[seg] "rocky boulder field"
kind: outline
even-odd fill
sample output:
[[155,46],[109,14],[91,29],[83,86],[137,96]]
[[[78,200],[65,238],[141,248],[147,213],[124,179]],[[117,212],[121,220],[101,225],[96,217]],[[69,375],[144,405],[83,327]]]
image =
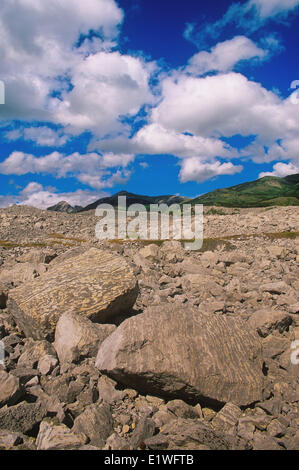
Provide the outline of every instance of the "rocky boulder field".
[[0,211],[0,345],[5,355],[0,371],[0,449],[31,450],[135,450],[139,449],[160,450],[299,450],[299,207],[283,207],[244,209],[205,208],[203,248],[199,251],[186,251],[181,242],[99,241],[95,235],[96,218],[94,211],[71,213],[46,211],[24,206],[14,206]]

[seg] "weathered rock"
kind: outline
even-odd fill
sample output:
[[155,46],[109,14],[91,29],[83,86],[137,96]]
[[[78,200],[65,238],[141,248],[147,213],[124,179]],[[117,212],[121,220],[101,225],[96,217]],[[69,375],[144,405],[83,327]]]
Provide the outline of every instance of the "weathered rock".
[[176,398],[191,399],[221,403],[232,402],[244,406],[262,399],[263,388],[262,357],[260,341],[244,322],[224,317],[203,318],[194,310],[169,304],[162,307],[151,307],[142,314],[126,320],[100,346],[96,361],[96,365],[100,371],[125,384],[132,386],[142,392]]
[[146,246],[139,251],[139,254],[143,257],[151,261],[153,261],[159,258],[159,250],[158,246],[154,244],[151,244]]
[[247,441],[251,441],[253,438],[255,429],[255,425],[251,422],[247,420],[243,420],[241,419],[238,424],[237,431],[237,435],[243,439]]
[[22,390],[20,386],[20,383],[18,378],[4,371],[0,370],[0,408],[6,404],[11,405],[15,404],[22,394]]
[[57,358],[51,355],[44,355],[39,361],[37,367],[38,371],[43,375],[47,375],[48,374],[57,366],[58,362]]
[[72,430],[75,434],[82,433],[88,437],[92,446],[93,445],[101,448],[104,446],[107,439],[113,430],[113,424],[110,406],[106,403],[100,404],[93,404],[86,408],[84,412],[76,418]]
[[256,329],[260,336],[265,337],[271,333],[275,330],[277,330],[281,333],[287,329],[292,322],[292,317],[287,313],[282,311],[278,311],[271,309],[263,309],[257,311],[253,313],[248,321],[248,323],[252,328]]
[[39,424],[46,415],[47,411],[45,405],[41,403],[26,403],[24,401],[16,405],[10,407],[4,406],[0,411],[0,429],[11,430],[9,431],[17,432],[26,433],[32,430],[35,426]]
[[171,420],[176,419],[176,416],[171,413],[171,412],[164,410],[159,410],[154,414],[152,418],[157,428],[161,428],[166,424],[170,422]]
[[268,292],[272,294],[284,294],[289,290],[289,286],[283,281],[277,281],[279,282],[275,282],[263,284],[260,286],[260,290],[263,292]]
[[291,450],[296,451],[299,449],[299,431],[297,431],[293,436],[284,438],[283,440],[287,450]]
[[53,357],[56,357],[56,352],[52,345],[48,341],[44,340],[38,341],[34,341],[30,339],[26,344],[22,353],[18,360],[18,367],[29,368],[36,368],[40,360],[44,357],[49,355]]
[[97,451],[101,450],[100,448],[87,444],[83,446],[78,449],[78,450],[83,451]]
[[172,450],[181,449],[200,450],[204,447],[210,450],[227,450],[232,449],[232,445],[223,434],[218,433],[205,423],[196,420],[177,418],[179,419],[173,420],[164,426],[159,434],[145,440],[145,444],[152,450],[159,450],[163,449]]
[[265,411],[269,414],[276,417],[280,414],[281,410],[282,404],[281,400],[272,398],[272,399],[259,403],[259,407]]
[[[269,359],[273,359],[279,356],[280,355],[289,348],[289,342],[286,338],[273,335],[270,335],[265,338],[264,338],[262,342],[263,348],[263,356],[265,360]],[[289,355],[288,362],[290,362],[290,353]]]
[[134,450],[138,449],[141,443],[143,443],[146,439],[150,438],[154,435],[156,428],[155,422],[151,419],[146,417],[142,417],[138,422],[136,427],[129,441],[129,449]]
[[33,249],[28,252],[22,255],[17,258],[17,261],[23,263],[33,263],[37,264],[41,263],[44,264],[48,264],[57,256],[55,251],[51,249]]
[[107,440],[103,450],[129,450],[129,446],[126,439],[121,437],[116,433],[112,433]]
[[269,252],[270,257],[275,258],[284,258],[285,254],[286,256],[286,251],[283,247],[276,245],[269,245],[271,246],[267,247],[267,251]]
[[46,269],[44,265],[42,264],[23,263],[19,263],[9,269],[3,270],[0,274],[0,281],[6,283],[12,283],[15,287],[24,282],[30,281],[38,277],[42,274],[45,273]]
[[201,300],[211,297],[221,296],[224,292],[224,289],[216,282],[214,277],[204,274],[186,274],[182,279],[182,284],[185,292],[192,293],[200,297]]
[[81,433],[76,434],[69,429],[66,425],[62,424],[57,424],[55,421],[45,420],[41,423],[38,435],[36,440],[37,450],[72,450],[77,449],[87,443],[87,439],[85,435]]
[[0,430],[0,448],[9,449],[22,443],[23,441],[23,435],[20,433],[12,432],[8,430]]
[[295,314],[299,313],[299,301],[297,302],[296,303],[291,305],[288,309],[291,314]]
[[211,423],[212,426],[215,430],[220,431],[226,434],[234,435],[236,430],[236,426],[240,417],[242,413],[241,409],[232,403],[227,403],[217,414],[213,419]]
[[272,420],[267,428],[267,430],[268,434],[272,437],[281,437],[285,434],[286,428],[278,419],[274,419],[273,422]]
[[62,315],[58,321],[55,332],[55,338],[54,347],[59,358],[60,363],[66,363],[77,362],[80,358],[96,356],[99,345],[117,328],[113,325],[104,325],[92,323],[90,320],[72,312],[67,312]]
[[173,400],[169,402],[168,402],[166,406],[167,409],[177,417],[180,418],[193,419],[197,419],[200,417],[199,416],[196,410],[191,406],[190,406],[181,400]]
[[112,404],[117,402],[123,400],[125,393],[124,391],[117,390],[115,389],[116,383],[116,382],[105,376],[101,376],[98,382],[98,386],[99,398],[103,399],[106,403]]
[[23,367],[18,367],[9,372],[14,376],[19,379],[20,383],[23,385],[27,385],[27,383],[35,377],[39,374],[37,370]]
[[0,309],[5,309],[6,307],[8,296],[9,288],[7,283],[0,282]]
[[104,322],[118,314],[128,311],[133,305],[136,299],[138,291],[137,283],[132,270],[122,257],[100,250],[93,248],[81,255],[70,259],[56,266],[33,282],[27,283],[9,293],[8,307],[17,324],[24,332],[26,336],[36,339],[52,338],[57,322],[61,315],[67,311],[71,311],[97,322]]
[[256,431],[253,438],[253,450],[282,450],[282,449],[275,440],[274,438],[264,433],[262,433],[258,431]]
[[268,416],[262,409],[258,408],[257,408],[253,411],[249,410],[249,414],[245,416],[240,417],[239,422],[238,421],[239,426],[249,423],[255,426],[253,427],[262,431],[265,431],[272,419],[272,417]]

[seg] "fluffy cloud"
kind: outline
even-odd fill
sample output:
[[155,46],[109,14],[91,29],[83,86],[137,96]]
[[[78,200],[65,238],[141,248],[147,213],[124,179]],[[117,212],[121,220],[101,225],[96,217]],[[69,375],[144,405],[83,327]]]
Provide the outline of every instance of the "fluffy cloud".
[[[139,58],[108,51],[118,33],[118,28],[123,18],[123,14],[114,0],[70,0],[45,2],[41,0],[30,1],[26,0],[4,0],[4,4],[1,8],[0,29],[0,52],[1,56],[0,75],[6,86],[6,102],[1,111],[4,119],[36,120],[66,124],[75,134],[87,129],[103,135],[120,129],[120,117],[135,114],[147,102],[153,102],[148,83],[153,66]],[[86,37],[91,30],[102,36],[90,40]],[[40,136],[40,140],[52,141],[49,135]],[[78,42],[81,37],[81,47],[74,47]],[[18,16],[14,15],[17,8]]]
[[285,177],[286,176],[299,173],[299,165],[295,165],[291,163],[287,164],[282,162],[279,162],[273,166],[273,171],[271,172],[263,172],[259,174],[259,178],[261,178],[267,176]]
[[269,163],[276,160],[293,160],[297,164],[299,164],[299,138],[291,134],[284,138],[280,138],[278,142],[274,141],[267,147],[262,143],[260,137],[252,144],[241,151],[241,156],[243,156],[252,159],[256,163]]
[[236,173],[240,173],[244,168],[240,165],[234,165],[230,162],[226,163],[222,163],[218,161],[210,162],[204,162],[200,159],[195,157],[194,158],[190,158],[183,160],[182,166],[179,177],[181,182],[184,183],[188,181],[194,181],[200,183],[208,179],[221,175],[232,175]]
[[30,182],[20,193],[21,195],[26,196],[31,195],[37,192],[39,192],[43,190],[43,186],[40,184],[36,182]]
[[5,138],[12,141],[22,139],[26,141],[32,141],[36,146],[53,147],[59,147],[64,146],[71,137],[60,130],[54,130],[46,126],[41,126],[37,127],[32,127],[24,128],[20,127],[20,128],[9,131],[5,133]]
[[254,58],[262,60],[266,57],[267,53],[262,49],[256,46],[256,44],[245,36],[237,36],[232,39],[218,44],[212,48],[211,52],[202,51],[196,54],[189,60],[189,64],[186,69],[187,72],[196,74],[198,76],[210,71],[215,71],[226,72],[233,69],[235,65],[242,61],[246,61]]
[[[0,22],[0,75],[6,86],[6,104],[1,108],[3,120],[16,119],[31,122],[53,123],[65,129],[54,130],[46,125],[29,124],[5,133],[7,139],[16,140],[20,138],[40,146],[62,147],[71,137],[87,130],[95,136],[85,155],[76,152],[70,155],[54,152],[42,157],[15,151],[0,165],[0,172],[5,175],[44,174],[48,173],[59,178],[73,177],[82,183],[98,190],[127,182],[135,154],[171,154],[178,157],[181,167],[180,180],[201,182],[214,176],[239,172],[243,168],[228,161],[239,156],[259,162],[282,160],[290,162],[283,167],[274,167],[274,171],[295,167],[298,160],[298,141],[299,109],[290,98],[285,100],[242,75],[231,71],[242,61],[255,59],[260,61],[269,57],[266,51],[279,48],[276,36],[265,37],[262,49],[247,37],[239,36],[218,44],[209,51],[202,51],[192,57],[186,67],[159,76],[160,97],[152,93],[150,81],[158,66],[140,57],[116,52],[114,47],[124,15],[115,0],[53,0],[49,3],[42,0],[3,0]],[[201,44],[202,38],[213,37],[214,41],[226,26],[233,24],[242,29],[256,30],[269,18],[285,16],[299,4],[299,0],[249,0],[244,3],[233,3],[220,21],[202,28],[197,36],[195,25],[189,25],[186,37]],[[241,152],[225,143],[223,139],[238,135],[255,136],[253,143]],[[134,118],[141,109],[147,110],[146,123],[132,138],[127,118]],[[30,186],[19,197],[40,194],[42,198],[56,198],[55,193],[36,186]],[[200,77],[208,72],[221,72],[216,75]],[[90,37],[90,31],[97,33]]]
[[[76,152],[70,155],[64,155],[58,152],[54,152],[43,157],[36,157],[32,155],[21,152],[14,152],[0,164],[0,173],[7,175],[24,175],[29,173],[36,174],[51,174],[59,178],[74,177],[79,181],[96,189],[100,189],[106,187],[111,187],[118,182],[125,181],[129,174],[123,169],[133,161],[135,155],[116,155],[108,154],[100,155],[96,153],[91,153],[83,155]],[[114,172],[110,169],[117,168]]]
[[[274,93],[263,88],[261,84],[247,79],[244,75],[232,72],[202,77],[195,77],[181,71],[165,78],[161,84],[161,99],[159,104],[153,108],[149,118],[149,123],[139,130],[131,140],[123,138],[101,141],[94,141],[90,148],[106,151],[146,154],[171,154],[183,159],[195,158],[187,163],[182,161],[181,181],[188,181],[188,178],[202,181],[214,175],[220,175],[222,171],[234,171],[236,167],[215,164],[215,157],[230,159],[239,156],[259,163],[277,160],[299,160],[298,143],[299,106],[294,105],[292,98],[283,99]],[[253,136],[254,140],[250,146],[240,151],[225,144],[221,138],[229,138],[236,135]],[[195,163],[198,170],[194,170],[196,176],[192,176]],[[198,165],[201,161],[204,166]]]
[[210,157],[211,158],[217,156],[227,157],[232,156],[232,150],[229,145],[224,144],[221,140],[217,139],[203,137],[199,136],[187,135],[183,133],[176,132],[176,130],[170,129],[166,129],[159,124],[154,123],[141,129],[132,140],[132,142],[136,150],[138,149],[138,153],[153,154],[171,154],[182,158],[194,156]]
[[62,100],[52,100],[53,119],[57,122],[71,128],[73,132],[79,132],[87,129],[92,130],[95,134],[103,136],[121,129],[120,117],[137,114],[139,110],[144,104],[154,102],[149,86],[149,80],[153,68],[153,64],[147,64],[141,59],[126,55],[122,55],[118,52],[100,52],[89,56],[72,68],[72,78],[73,90],[62,93]]
[[151,119],[167,129],[174,129],[179,132],[189,132],[194,134],[208,137],[217,136],[224,136],[228,137],[238,134],[246,136],[253,135],[259,135],[260,139],[270,142],[277,139],[297,134],[299,119],[299,106],[295,106],[290,99],[282,100],[274,93],[265,89],[258,83],[248,80],[244,75],[233,73],[223,74],[201,78],[190,77],[183,75],[178,79],[167,78],[163,84],[163,100],[153,111]]

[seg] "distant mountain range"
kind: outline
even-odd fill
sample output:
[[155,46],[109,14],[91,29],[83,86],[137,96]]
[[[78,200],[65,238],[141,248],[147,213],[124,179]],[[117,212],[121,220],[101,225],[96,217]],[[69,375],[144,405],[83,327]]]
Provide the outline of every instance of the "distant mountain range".
[[237,207],[242,208],[276,206],[295,206],[299,205],[299,173],[282,178],[271,176],[267,176],[254,181],[238,185],[223,189],[218,189],[193,199],[189,199],[181,196],[170,195],[162,196],[148,196],[138,195],[124,191],[115,194],[109,197],[102,198],[85,207],[77,206],[73,207],[65,201],[63,201],[47,209],[52,211],[72,213],[94,210],[101,204],[109,204],[117,208],[119,196],[126,196],[127,207],[133,204],[141,204],[148,208],[152,204],[165,204],[169,205],[174,204],[191,203],[192,205],[201,204],[208,206]]
[[52,206],[47,209],[49,211],[61,212],[70,213],[74,213],[79,212],[83,210],[83,207],[81,206],[72,206],[68,203],[66,201],[62,201]]
[[126,198],[127,207],[133,204],[141,204],[149,208],[150,204],[161,204],[163,203],[168,205],[175,204],[179,204],[184,202],[188,200],[187,198],[179,196],[172,195],[160,196],[149,196],[137,195],[126,191],[122,191],[109,197],[102,198],[89,205],[82,210],[84,211],[93,210],[97,208],[98,205],[103,204],[109,204],[114,207],[118,207],[118,196],[125,196]]

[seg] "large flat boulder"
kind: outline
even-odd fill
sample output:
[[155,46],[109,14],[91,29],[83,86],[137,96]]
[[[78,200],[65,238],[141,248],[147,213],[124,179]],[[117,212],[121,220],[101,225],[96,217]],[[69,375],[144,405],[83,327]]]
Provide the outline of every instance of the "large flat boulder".
[[258,335],[243,321],[223,316],[203,317],[195,310],[171,305],[148,308],[144,313],[126,320],[100,345],[96,361],[96,365],[101,372],[130,387],[147,394],[209,402],[220,404],[231,402],[239,406],[245,406],[262,399],[263,395],[264,377],[262,371],[262,349]]
[[108,321],[119,313],[124,313],[132,307],[138,294],[138,286],[133,271],[122,257],[95,248],[91,249],[78,256],[73,257],[58,265],[32,282],[28,282],[10,292],[8,302],[8,308],[18,326],[23,330],[26,336],[36,339],[52,339],[58,319],[66,311],[71,311],[99,323]]

